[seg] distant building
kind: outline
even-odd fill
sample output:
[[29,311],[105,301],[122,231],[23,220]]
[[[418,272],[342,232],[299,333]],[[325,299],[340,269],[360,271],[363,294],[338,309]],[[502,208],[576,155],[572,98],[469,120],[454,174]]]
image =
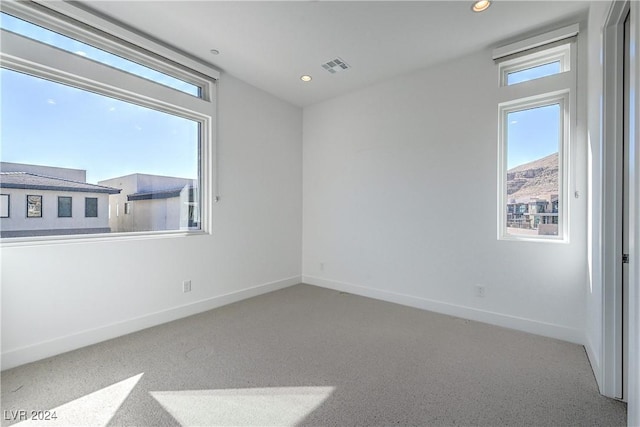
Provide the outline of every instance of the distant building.
[[109,195],[109,225],[113,232],[153,231],[170,230],[186,230],[200,227],[196,184],[197,180],[176,177],[142,174],[137,173],[129,175],[99,181],[100,185],[116,187],[122,189],[122,193]]
[[86,174],[84,170],[2,162],[0,166],[0,237],[7,237],[107,233],[111,231],[108,220],[108,205],[109,195],[119,193],[120,189],[86,183]]
[[558,235],[558,203],[559,199],[557,194],[550,194],[542,196],[523,199],[512,199],[507,202],[507,227],[532,230],[537,230],[538,235]]

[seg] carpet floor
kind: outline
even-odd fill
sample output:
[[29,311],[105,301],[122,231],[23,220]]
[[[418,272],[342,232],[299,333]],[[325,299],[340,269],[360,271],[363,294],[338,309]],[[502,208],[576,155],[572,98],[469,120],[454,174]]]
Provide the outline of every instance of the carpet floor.
[[[447,426],[626,426],[626,404],[600,396],[583,346],[308,285],[298,285],[5,371],[1,375],[2,425],[111,425],[115,426],[214,425],[386,426],[394,425]],[[36,421],[23,421],[35,415]]]

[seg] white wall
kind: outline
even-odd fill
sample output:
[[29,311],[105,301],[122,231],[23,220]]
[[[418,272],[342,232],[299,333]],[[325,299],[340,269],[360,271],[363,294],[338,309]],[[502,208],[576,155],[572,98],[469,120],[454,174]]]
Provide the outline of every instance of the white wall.
[[[488,49],[442,65],[410,74],[304,109],[303,188],[303,281],[315,284],[577,342],[584,343],[585,302],[587,287],[586,236],[586,198],[570,198],[570,243],[497,241],[497,70]],[[584,196],[586,184],[586,133],[581,129],[575,155],[575,180],[570,187],[571,196],[576,189]],[[474,284],[486,285],[486,298],[474,296]]]
[[[223,75],[219,84],[218,146],[220,202],[213,206],[213,235],[171,238],[102,240],[53,244],[2,246],[2,368],[7,368],[271,290],[300,282],[301,224],[301,110],[227,75]],[[192,293],[182,294],[182,280],[192,279]]]

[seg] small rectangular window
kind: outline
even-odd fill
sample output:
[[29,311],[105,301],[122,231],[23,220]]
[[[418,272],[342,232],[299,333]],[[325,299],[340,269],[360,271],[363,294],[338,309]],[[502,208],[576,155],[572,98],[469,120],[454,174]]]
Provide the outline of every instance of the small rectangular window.
[[499,65],[500,77],[501,86],[508,86],[535,80],[569,71],[571,70],[571,53],[570,44],[564,41],[563,44],[553,47],[549,47],[507,60],[502,61]]
[[0,218],[9,218],[10,216],[10,195],[6,194],[1,194],[0,197]]
[[127,215],[131,213],[131,203],[129,202],[125,202],[124,205],[124,214]]
[[42,195],[27,195],[27,218],[42,218]]
[[72,197],[60,196],[58,198],[58,217],[72,217]]
[[98,199],[96,198],[89,197],[85,198],[85,217],[98,217]]

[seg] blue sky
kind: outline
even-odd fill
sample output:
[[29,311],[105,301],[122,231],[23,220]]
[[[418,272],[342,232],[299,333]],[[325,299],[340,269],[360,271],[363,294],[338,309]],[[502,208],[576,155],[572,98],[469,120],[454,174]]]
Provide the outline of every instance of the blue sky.
[[83,169],[87,170],[87,181],[93,183],[105,179],[133,173],[145,173],[197,179],[198,139],[198,123],[164,113],[8,70],[1,69],[1,91],[2,124],[0,134],[2,145],[1,157],[3,161]]
[[[4,161],[83,169],[87,170],[87,181],[93,183],[105,179],[133,173],[145,173],[197,179],[198,175],[198,149],[199,127],[197,122],[27,75],[2,68],[0,76],[0,86],[2,115],[0,160]],[[2,13],[2,28],[9,29],[75,53],[110,65],[189,93],[197,91],[194,86],[105,52],[8,16]]]
[[507,159],[508,169],[549,155],[558,152],[559,144],[560,120],[560,104],[554,104],[537,108],[513,112],[507,115],[507,136],[508,140]]

